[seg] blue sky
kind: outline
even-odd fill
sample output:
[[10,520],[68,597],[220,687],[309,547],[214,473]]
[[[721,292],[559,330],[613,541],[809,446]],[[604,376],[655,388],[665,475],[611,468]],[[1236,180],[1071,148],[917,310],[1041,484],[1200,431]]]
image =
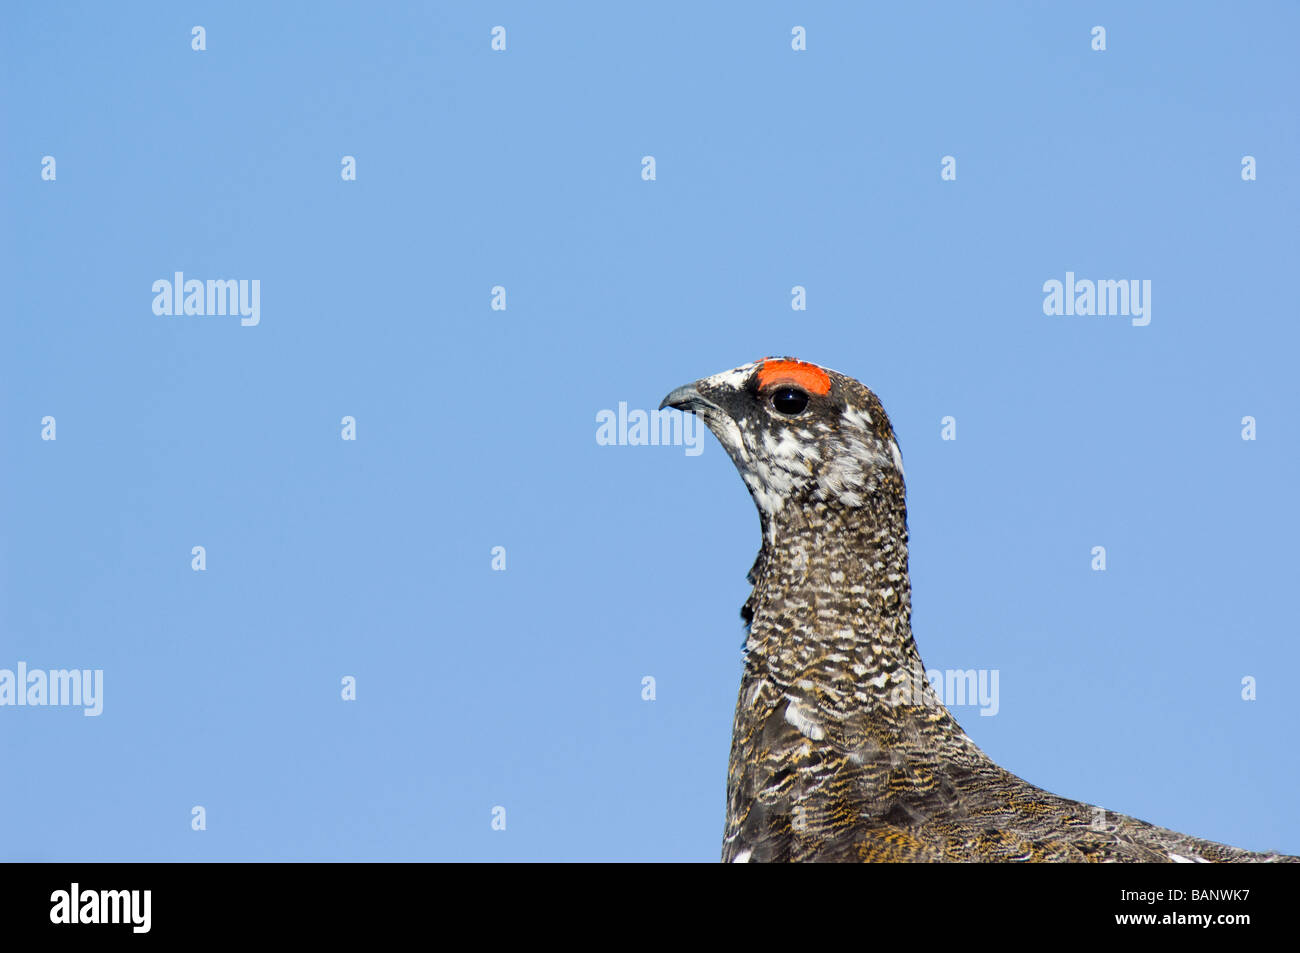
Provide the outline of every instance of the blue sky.
[[[908,475],[915,636],[929,667],[999,672],[998,714],[953,708],[973,738],[1008,769],[1049,790],[1214,840],[1297,853],[1295,540],[1300,532],[1297,355],[1297,8],[1274,2],[1231,11],[1207,4],[627,5],[499,3],[381,5],[27,5],[6,9],[0,38],[4,331],[0,376],[0,667],[103,669],[103,709],[0,707],[0,858],[64,860],[717,859],[742,635],[738,614],[759,536],[753,505],[719,446],[600,446],[595,437],[601,409],[653,408],[672,387],[768,354],[791,354],[856,376],[878,393],[897,429]],[[1043,283],[1066,277],[1150,280],[1152,318],[1044,315]],[[152,284],[174,275],[260,282],[260,318],[155,315]],[[356,677],[356,701],[340,699],[342,677]],[[1090,49],[1093,26],[1106,27],[1106,51]],[[806,27],[807,50],[791,50],[793,26]]]

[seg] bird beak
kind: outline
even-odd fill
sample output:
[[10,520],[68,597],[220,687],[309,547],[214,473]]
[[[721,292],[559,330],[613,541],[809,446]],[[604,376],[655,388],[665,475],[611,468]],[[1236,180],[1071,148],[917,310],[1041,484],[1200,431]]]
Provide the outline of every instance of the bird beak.
[[676,388],[664,398],[659,407],[660,410],[668,407],[691,412],[704,408],[719,410],[718,406],[704,397],[697,389],[695,383]]
[[705,379],[675,389],[664,398],[659,409],[672,408],[695,414],[719,440],[740,467],[747,457],[741,432],[727,407],[733,397],[727,388],[714,385]]

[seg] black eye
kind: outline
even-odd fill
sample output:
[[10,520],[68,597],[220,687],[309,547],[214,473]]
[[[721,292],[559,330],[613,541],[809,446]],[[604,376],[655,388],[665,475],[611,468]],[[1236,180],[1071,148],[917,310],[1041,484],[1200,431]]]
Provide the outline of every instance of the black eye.
[[785,416],[796,416],[806,408],[809,398],[805,392],[797,388],[791,387],[782,387],[774,392],[771,399],[774,409]]

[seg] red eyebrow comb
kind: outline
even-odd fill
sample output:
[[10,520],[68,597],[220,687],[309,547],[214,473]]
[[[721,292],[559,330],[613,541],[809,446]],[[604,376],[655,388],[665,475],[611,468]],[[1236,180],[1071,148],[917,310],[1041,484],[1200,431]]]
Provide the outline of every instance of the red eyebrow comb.
[[765,360],[758,372],[758,384],[764,390],[781,383],[793,384],[813,394],[826,395],[831,389],[831,380],[825,371],[816,365],[796,360]]

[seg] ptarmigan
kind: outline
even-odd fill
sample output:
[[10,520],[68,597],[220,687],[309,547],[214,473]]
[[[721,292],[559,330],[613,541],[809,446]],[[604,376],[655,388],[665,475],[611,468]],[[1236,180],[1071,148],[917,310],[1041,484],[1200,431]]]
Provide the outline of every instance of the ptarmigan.
[[763,545],[749,576],[754,588],[741,613],[749,629],[730,757],[723,861],[1037,861],[1184,862],[1300,860],[1282,855],[1256,853],[1202,840],[1048,793],[998,767],[966,735],[925,679],[910,625],[908,538],[902,458],[890,423],[877,397],[856,380],[792,358],[768,358],[677,388],[660,405],[698,413],[729,453],[759,508]]

